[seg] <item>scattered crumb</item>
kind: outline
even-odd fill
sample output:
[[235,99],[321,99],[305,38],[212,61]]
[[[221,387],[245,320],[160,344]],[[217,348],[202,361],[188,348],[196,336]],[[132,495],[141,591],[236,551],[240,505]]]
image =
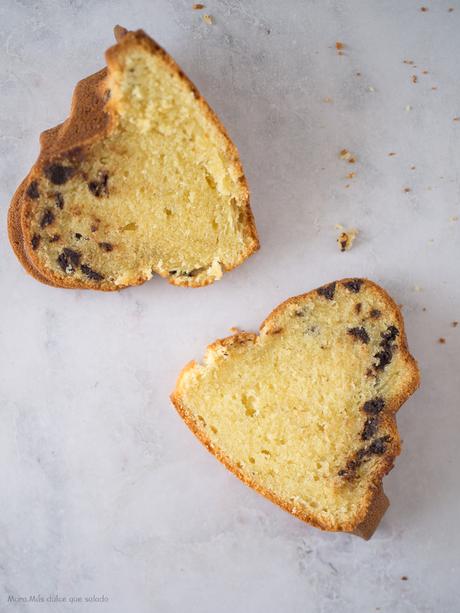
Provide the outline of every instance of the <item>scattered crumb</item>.
[[403,60],[403,63],[410,65],[412,65],[415,63],[411,60]]
[[357,77],[361,77],[362,76],[361,72],[357,72],[356,75]]
[[408,111],[412,110],[412,106],[410,105],[406,105],[405,110],[406,112],[410,112]]
[[452,7],[448,9],[448,12],[453,12],[454,11],[454,7],[453,9]]
[[237,334],[241,332],[241,329],[235,326],[233,326],[228,330],[233,334]]
[[346,176],[347,179],[352,179],[356,176],[356,172],[349,172]]
[[344,187],[347,189],[348,188],[350,188],[350,184],[346,184]]
[[343,252],[351,249],[353,243],[359,233],[357,229],[343,230],[337,239],[338,246],[341,252]]
[[425,312],[427,311],[426,307],[422,307],[422,311]]
[[444,337],[440,337],[438,340],[439,345],[440,344],[444,344],[446,343],[446,339]]
[[206,5],[199,3],[195,3],[197,4],[194,4],[192,8],[195,10],[201,10],[206,7],[204,6]]
[[428,70],[424,70],[423,69],[422,74],[426,75],[430,73],[429,72]]
[[449,219],[449,221],[454,222],[458,221],[459,219],[459,217],[457,216],[451,216]]
[[414,289],[415,292],[419,292],[423,291],[423,288],[417,285],[415,285],[413,289]]
[[414,84],[418,82],[418,78],[417,75],[412,75],[411,78],[412,83]]
[[206,24],[210,25],[213,25],[214,21],[212,16],[208,14],[204,14],[203,16],[203,20]]
[[456,327],[460,324],[459,323],[458,321],[453,321],[451,324],[451,326],[455,328]]
[[457,116],[453,118],[453,121],[456,122],[460,121],[460,117],[458,116]]
[[406,193],[407,193],[411,192],[411,188],[407,187],[406,187],[402,190]]
[[343,50],[345,47],[344,43],[337,41],[335,44],[336,49],[339,50]]
[[390,152],[389,151],[388,156],[394,156],[398,154],[395,152]]
[[417,168],[415,167],[417,166],[414,165],[410,166],[411,171],[412,170],[415,170]]
[[339,154],[341,159],[347,161],[348,163],[353,164],[356,162],[356,158],[346,149],[342,149]]
[[[401,580],[403,581],[407,581],[408,579],[408,577],[404,575],[402,577],[401,575]],[[426,10],[428,10],[427,8]]]
[[372,86],[370,86],[367,88],[369,92],[375,92],[375,88]]
[[433,90],[437,90],[438,89],[437,86],[432,86],[431,89]]
[[325,97],[323,100],[323,102],[327,103],[331,103],[333,102],[332,98],[328,97]]
[[423,6],[420,9],[421,12],[428,12],[429,9],[427,7]]

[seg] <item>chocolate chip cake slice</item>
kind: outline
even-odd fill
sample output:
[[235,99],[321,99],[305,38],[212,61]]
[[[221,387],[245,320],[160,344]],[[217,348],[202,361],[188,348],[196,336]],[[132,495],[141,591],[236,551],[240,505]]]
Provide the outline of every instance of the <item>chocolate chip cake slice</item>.
[[391,468],[401,448],[394,414],[419,385],[418,365],[408,351],[402,316],[396,304],[381,287],[365,279],[344,279],[288,300],[276,308],[263,323],[258,334],[242,332],[210,344],[202,364],[192,362],[183,369],[171,398],[180,414],[194,433],[215,456],[248,485],[299,518],[324,530],[353,532],[368,539],[371,535],[389,503],[382,491],[382,478]]
[[107,68],[84,80],[76,86],[69,120],[42,135],[39,159],[13,198],[9,216],[9,232],[12,245],[21,263],[39,280],[60,287],[113,290],[145,282],[156,272],[175,285],[200,286],[211,283],[242,262],[258,248],[259,244],[249,201],[249,192],[237,151],[218,119],[194,86],[166,52],[142,31],[129,32],[117,26],[116,33],[118,43],[106,52]]

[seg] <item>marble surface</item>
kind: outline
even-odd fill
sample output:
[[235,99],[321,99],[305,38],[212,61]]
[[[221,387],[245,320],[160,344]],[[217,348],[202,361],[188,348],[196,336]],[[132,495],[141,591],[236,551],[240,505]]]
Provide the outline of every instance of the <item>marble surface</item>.
[[[148,613],[318,612],[453,613],[459,610],[460,555],[459,506],[459,330],[450,323],[460,319],[460,182],[460,83],[458,76],[460,1],[419,2],[411,0],[208,1],[206,10],[215,20],[208,26],[189,1],[4,0],[0,6],[0,224],[0,414],[0,611],[64,611],[74,610]],[[65,119],[74,82],[101,67],[103,50],[112,43],[111,26],[118,23],[130,28],[143,27],[173,54],[221,117],[238,146],[252,190],[252,202],[262,242],[262,251],[213,286],[197,290],[175,288],[160,279],[113,295],[46,288],[23,273],[5,236],[8,200],[37,155],[39,132]],[[246,488],[199,445],[167,400],[179,370],[189,359],[201,357],[205,345],[235,326],[253,330],[281,300],[342,276],[367,276],[384,285],[403,306],[410,346],[421,367],[423,385],[400,412],[399,423],[405,448],[384,485],[392,504],[376,534],[369,543],[348,535],[322,533],[305,525]],[[350,253],[338,253],[336,223],[361,231]],[[45,602],[50,597],[105,597],[102,603]],[[354,166],[338,158],[345,147],[358,157]],[[13,604],[9,599],[32,596],[45,601]],[[336,53],[335,41],[346,43],[343,55]]]

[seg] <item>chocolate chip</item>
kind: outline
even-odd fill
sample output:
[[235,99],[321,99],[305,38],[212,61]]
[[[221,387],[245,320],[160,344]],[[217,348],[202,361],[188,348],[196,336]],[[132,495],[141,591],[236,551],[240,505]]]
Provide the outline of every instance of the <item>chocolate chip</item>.
[[60,235],[58,234],[56,234],[49,238],[49,242],[52,243],[56,242],[60,239]]
[[55,218],[54,214],[50,209],[46,209],[40,221],[40,226],[42,229],[49,225],[53,223]]
[[386,443],[390,441],[390,437],[386,434],[385,436],[375,439],[370,445],[367,450],[367,454],[377,455],[381,455],[386,452],[387,447]]
[[26,193],[29,198],[34,199],[38,199],[40,195],[39,192],[38,186],[38,182],[35,180],[30,183],[30,184],[27,189]]
[[95,271],[87,265],[83,263],[80,267],[81,271],[90,279],[96,281],[100,281],[104,279],[103,275]]
[[373,356],[377,359],[376,370],[382,370],[390,363],[392,359],[395,346],[393,343],[394,339],[399,335],[399,330],[395,326],[391,325],[386,330],[380,334],[383,340],[379,343],[382,350]]
[[358,293],[363,283],[363,279],[354,279],[343,284],[349,290],[354,293]]
[[58,256],[57,261],[62,270],[67,273],[73,273],[79,264],[81,258],[81,254],[69,248],[64,248],[60,255]]
[[361,434],[361,440],[368,440],[374,436],[378,429],[379,421],[379,417],[369,417],[365,422],[363,430]]
[[78,241],[79,240],[82,238],[82,234],[80,233],[75,233],[75,237]]
[[380,317],[381,315],[381,311],[377,309],[372,309],[370,312],[370,317],[374,319],[376,319]]
[[328,300],[333,300],[335,292],[336,284],[335,282],[331,283],[331,284],[321,287],[317,289],[317,293]]
[[64,198],[62,194],[60,192],[56,192],[54,196],[55,200],[56,207],[62,210],[64,206]]
[[378,396],[377,398],[364,402],[363,408],[364,412],[371,415],[376,415],[382,411],[385,405],[384,399]]
[[109,192],[108,187],[108,180],[109,176],[107,171],[100,171],[97,180],[90,181],[88,184],[88,188],[95,197],[108,196]]
[[176,275],[178,271],[176,270],[171,270],[167,272],[169,273],[167,274],[172,275]]
[[299,309],[295,311],[294,314],[297,317],[304,317],[305,315],[305,311]]
[[[394,325],[390,325],[387,329],[386,331],[381,333],[381,337],[387,342],[391,342],[399,335],[399,331]],[[381,344],[383,347],[383,342]]]
[[74,173],[75,171],[74,167],[64,166],[61,164],[54,163],[49,165],[45,167],[44,171],[46,176],[50,181],[52,183],[56,185],[61,185],[66,183]]
[[370,338],[367,332],[364,327],[356,327],[348,329],[348,334],[356,339],[359,339],[362,343],[367,344],[369,343],[370,339]]
[[100,248],[105,251],[108,252],[114,251],[113,250],[113,246],[111,243],[105,242],[102,242],[98,243]]
[[360,314],[362,309],[362,303],[357,303],[355,306],[355,312],[358,314]]
[[32,249],[35,250],[37,249],[40,243],[41,238],[40,235],[35,234],[32,236],[31,243]]

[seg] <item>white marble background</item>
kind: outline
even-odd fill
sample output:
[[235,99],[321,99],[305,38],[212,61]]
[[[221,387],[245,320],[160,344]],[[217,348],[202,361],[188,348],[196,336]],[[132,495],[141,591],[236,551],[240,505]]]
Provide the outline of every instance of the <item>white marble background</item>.
[[[460,610],[459,445],[459,330],[450,323],[460,319],[460,222],[451,218],[460,215],[460,120],[459,52],[460,0],[314,0],[270,1],[203,0],[216,23],[207,26],[191,0],[3,0],[0,5],[0,322],[0,611],[63,611],[78,610],[117,613],[243,613],[316,612],[454,613]],[[39,132],[66,117],[74,83],[100,67],[115,23],[131,28],[142,27],[171,52],[218,112],[239,147],[252,190],[252,202],[262,242],[261,251],[214,286],[196,290],[176,288],[159,279],[115,295],[44,287],[24,273],[7,243],[6,218],[9,198],[37,155]],[[409,342],[422,370],[423,386],[399,414],[405,450],[384,485],[392,504],[374,538],[368,543],[348,535],[326,534],[302,524],[245,487],[200,446],[176,414],[167,397],[182,366],[233,325],[253,330],[279,301],[342,276],[368,276],[385,286],[404,307]],[[11,604],[7,597],[32,595],[107,596],[103,604]],[[337,222],[361,230],[352,251],[340,254],[335,243]],[[337,157],[343,147],[355,153],[359,162],[353,168]],[[345,55],[337,55],[335,41],[346,43]]]

